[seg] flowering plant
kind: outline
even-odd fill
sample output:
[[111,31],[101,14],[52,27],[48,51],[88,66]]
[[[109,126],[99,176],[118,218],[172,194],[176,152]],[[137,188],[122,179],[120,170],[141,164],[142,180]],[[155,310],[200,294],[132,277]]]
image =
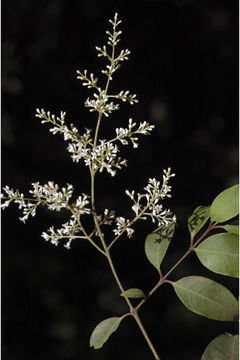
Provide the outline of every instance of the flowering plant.
[[[113,177],[128,162],[119,156],[119,145],[132,145],[134,149],[138,149],[138,135],[150,135],[154,126],[145,121],[139,124],[130,119],[126,128],[121,127],[115,128],[115,136],[108,140],[99,138],[99,130],[103,119],[119,109],[119,101],[128,102],[132,105],[138,102],[136,95],[124,90],[116,94],[109,94],[109,88],[115,72],[123,61],[127,60],[130,53],[128,49],[117,52],[117,45],[120,40],[121,31],[117,30],[121,22],[116,13],[113,19],[109,21],[112,26],[112,32],[107,31],[108,39],[107,46],[96,47],[99,57],[105,57],[107,61],[106,67],[102,72],[106,77],[106,84],[100,88],[97,78],[86,70],[76,72],[83,86],[94,90],[93,97],[86,100],[84,105],[92,112],[96,112],[97,119],[94,131],[86,128],[84,133],[80,134],[76,126],[72,124],[68,126],[65,120],[67,114],[62,111],[58,117],[43,109],[36,109],[36,116],[43,123],[48,123],[52,134],[61,134],[67,143],[67,149],[73,161],[77,163],[82,160],[89,170],[91,185],[89,195],[83,193],[73,198],[73,187],[70,183],[61,188],[52,181],[42,185],[38,182],[33,183],[29,198],[19,191],[11,189],[7,186],[3,187],[4,193],[0,195],[3,201],[1,206],[3,210],[12,203],[16,203],[23,214],[19,219],[25,223],[32,216],[36,215],[37,208],[41,205],[52,211],[60,211],[65,208],[69,213],[69,220],[56,230],[53,225],[41,234],[44,239],[57,246],[61,243],[70,250],[74,239],[85,239],[100,253],[106,258],[120,291],[128,305],[130,311],[119,317],[111,317],[101,322],[94,330],[90,339],[90,345],[97,349],[103,345],[125,317],[132,316],[137,323],[155,359],[160,359],[157,351],[151,341],[140,319],[138,310],[165,282],[171,284],[180,300],[191,310],[201,315],[214,319],[225,321],[235,321],[238,313],[236,299],[225,287],[209,279],[197,276],[191,276],[172,282],[167,278],[174,270],[190,253],[195,252],[204,266],[215,272],[234,277],[238,276],[237,265],[237,237],[238,227],[236,223],[222,224],[238,215],[237,196],[238,184],[222,193],[214,200],[211,206],[198,206],[188,221],[190,236],[190,245],[188,250],[164,276],[160,267],[174,233],[176,217],[169,209],[164,209],[162,203],[165,198],[171,197],[170,179],[176,175],[169,169],[163,171],[162,181],[150,177],[142,193],[126,190],[126,194],[132,202],[133,215],[131,219],[116,215],[113,209],[105,209],[102,214],[97,211],[95,197],[95,182],[97,173],[105,171]],[[159,275],[158,283],[146,294],[140,289],[134,288],[125,290],[115,269],[110,251],[112,247],[124,234],[130,238],[134,235],[134,226],[137,221],[149,219],[158,226],[146,239],[145,252],[149,261],[156,269]],[[232,346],[234,357],[236,353],[236,336],[222,335],[220,353]],[[209,359],[220,343],[217,337],[204,352],[203,359]],[[93,219],[93,226],[90,232],[84,225],[82,220],[85,215]],[[107,225],[112,227],[112,239],[105,239],[103,228]],[[225,230],[204,240],[209,232],[216,229]],[[137,306],[133,306],[131,298],[141,299]],[[209,224],[205,231],[201,231],[210,218]]]

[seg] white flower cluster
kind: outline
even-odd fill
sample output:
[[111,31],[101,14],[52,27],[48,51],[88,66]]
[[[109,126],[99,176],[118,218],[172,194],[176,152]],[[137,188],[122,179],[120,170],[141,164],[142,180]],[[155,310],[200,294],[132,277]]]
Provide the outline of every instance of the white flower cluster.
[[116,136],[117,134],[116,140],[119,140],[123,145],[127,145],[128,143],[127,139],[126,138],[130,139],[132,143],[134,148],[138,148],[138,138],[133,135],[137,135],[136,134],[150,135],[150,133],[153,129],[156,126],[150,124],[145,121],[139,125],[138,129],[133,131],[132,129],[136,126],[136,123],[133,123],[131,117],[129,120],[128,128],[117,128],[116,131]]
[[59,244],[59,240],[66,238],[68,239],[67,243],[63,246],[69,249],[71,248],[71,243],[74,238],[76,238],[76,234],[82,229],[80,229],[76,219],[73,215],[69,222],[62,224],[62,228],[55,230],[53,226],[51,226],[47,231],[49,232],[43,232],[41,236],[47,241],[49,241],[53,244],[57,246]]
[[89,200],[87,200],[91,197],[87,196],[89,195],[83,194],[77,198],[76,202],[71,204],[76,215],[76,216],[86,214],[90,214],[91,212],[90,208],[88,208],[85,206],[89,204]]
[[11,202],[13,202],[19,205],[19,209],[22,209],[23,213],[23,217],[19,217],[19,220],[25,223],[29,216],[31,215],[34,217],[36,213],[36,208],[41,204],[42,200],[40,199],[25,199],[24,194],[20,193],[19,190],[14,190],[9,188],[9,186],[6,186],[2,189],[4,190],[6,195],[2,194],[0,195],[1,199],[7,200],[3,203],[1,203],[1,207],[3,210],[7,208]]
[[129,220],[124,218],[125,217],[118,217],[117,216],[116,221],[117,228],[113,230],[113,231],[116,236],[121,235],[126,229],[127,235],[130,239],[135,231],[130,227],[130,222]]
[[[32,198],[25,198],[24,194],[20,194],[19,190],[14,191],[7,186],[3,188],[6,194],[1,194],[1,199],[6,199],[6,201],[0,205],[3,210],[12,202],[19,204],[19,209],[22,209],[24,216],[19,218],[21,221],[26,222],[30,215],[35,216],[36,212],[36,208],[40,205],[45,205],[50,210],[55,211],[59,211],[64,208],[69,208],[69,199],[71,198],[73,191],[73,186],[68,183],[66,187],[62,187],[59,191],[59,186],[51,181],[44,185],[40,185],[39,182],[33,183],[32,182],[33,190],[29,190],[29,192],[32,196]],[[83,195],[78,197],[76,201],[72,206],[77,209],[78,214],[89,214],[91,210],[85,207],[89,202],[87,195],[83,194]]]
[[119,151],[117,145],[113,145],[113,142],[119,141],[124,145],[128,145],[128,137],[132,143],[134,148],[138,148],[138,139],[137,134],[150,135],[150,133],[153,129],[155,125],[151,125],[145,121],[141,123],[136,130],[132,129],[137,125],[130,118],[129,121],[128,128],[116,128],[116,137],[110,141],[100,140],[100,144],[93,148],[93,140],[91,137],[91,130],[87,129],[83,135],[80,135],[76,127],[72,124],[70,130],[65,124],[65,113],[61,111],[61,117],[56,117],[48,111],[47,113],[44,109],[37,109],[36,117],[42,118],[42,123],[50,122],[54,124],[54,127],[49,129],[53,134],[62,133],[65,141],[70,141],[67,149],[71,155],[73,162],[79,162],[82,158],[84,161],[86,166],[90,166],[94,163],[94,171],[99,169],[101,173],[105,168],[113,177],[116,173],[116,170],[122,168],[122,166],[126,166],[126,160],[116,156]]
[[86,128],[86,132],[82,135],[80,135],[77,128],[72,124],[70,124],[70,129],[66,126],[65,122],[65,118],[66,112],[61,111],[60,116],[61,117],[56,117],[55,115],[50,113],[50,111],[46,112],[43,108],[41,110],[37,108],[36,110],[36,114],[35,116],[41,119],[42,119],[41,123],[46,123],[50,122],[55,126],[49,129],[49,131],[55,135],[55,134],[59,133],[63,135],[65,141],[70,141],[77,142],[81,141],[85,147],[89,144],[91,145],[92,144],[92,140],[90,134],[91,130],[87,129]]
[[130,197],[134,204],[132,208],[137,218],[146,219],[147,216],[151,217],[153,223],[157,222],[159,226],[164,224],[167,225],[171,223],[176,221],[176,216],[168,209],[163,210],[163,205],[158,203],[166,197],[171,197],[171,186],[167,185],[170,178],[175,176],[175,174],[171,174],[171,170],[169,167],[168,170],[164,170],[162,186],[160,188],[160,182],[155,179],[149,179],[148,184],[144,189],[146,192],[142,194],[138,193],[135,197],[135,191],[130,192],[126,189],[126,194]]
[[131,93],[127,90],[128,91],[120,91],[119,94],[115,95],[108,96],[110,97],[114,97],[118,99],[120,99],[124,102],[128,101],[132,106],[134,103],[138,103],[138,100],[136,98],[136,94],[129,94]]
[[[120,217],[115,218],[115,213],[105,208],[104,215],[96,215],[94,201],[90,210],[89,196],[82,194],[73,202],[69,202],[73,193],[73,186],[69,184],[61,188],[51,180],[46,185],[41,185],[37,182],[32,184],[33,188],[29,191],[30,197],[26,197],[17,190],[10,189],[8,185],[3,188],[5,194],[1,194],[2,203],[0,208],[5,209],[12,202],[16,203],[24,214],[19,219],[25,223],[29,216],[35,216],[37,207],[42,204],[52,211],[59,211],[66,208],[71,214],[69,221],[65,223],[58,230],[51,226],[48,231],[41,234],[43,238],[55,245],[59,244],[60,239],[68,239],[64,246],[69,249],[74,238],[81,238],[88,239],[100,252],[105,253],[92,239],[94,235],[103,237],[101,230],[101,225],[112,225],[115,219],[116,226],[113,231],[116,237],[113,242],[125,232],[129,238],[133,236],[134,231],[131,226],[139,219],[144,219],[148,216],[159,225],[168,224],[177,220],[170,210],[164,210],[160,201],[166,197],[170,197],[171,188],[168,184],[169,179],[174,176],[169,169],[164,171],[162,184],[155,179],[149,179],[148,184],[144,189],[146,193],[140,194],[126,190],[126,194],[130,197],[133,202],[132,208],[136,216],[131,220]],[[95,131],[94,140],[91,136],[91,130],[87,129],[82,136],[74,125],[66,126],[65,121],[66,112],[61,111],[59,117],[43,109],[36,109],[36,117],[40,118],[42,123],[51,123],[50,132],[54,134],[61,134],[68,143],[67,149],[73,161],[77,163],[82,159],[87,167],[89,165],[91,180],[94,185],[93,178],[97,171],[102,172],[106,170],[111,176],[115,175],[117,170],[127,165],[126,160],[118,156],[119,150],[116,142],[120,141],[122,145],[128,145],[130,141],[134,148],[138,148],[138,135],[150,135],[154,127],[145,121],[138,125],[130,118],[127,128],[120,127],[116,128],[116,135],[112,140],[98,139],[98,132],[102,115],[107,117],[114,111],[119,109],[119,105],[112,102],[112,98],[133,104],[137,103],[136,94],[132,94],[128,91],[122,91],[114,95],[108,95],[109,83],[112,79],[113,73],[119,68],[122,61],[128,60],[129,50],[121,50],[117,55],[116,46],[120,40],[121,31],[117,31],[117,26],[122,22],[118,20],[118,14],[116,13],[113,20],[109,20],[113,27],[112,32],[107,31],[108,41],[111,51],[109,53],[106,46],[96,48],[99,57],[104,56],[109,62],[105,70],[101,70],[107,77],[107,82],[103,90],[98,85],[98,80],[92,73],[77,71],[77,78],[82,81],[82,85],[94,90],[93,99],[88,98],[85,103],[90,112],[97,112],[99,116]],[[81,224],[80,217],[86,214],[93,214],[95,226],[89,236]]]
[[104,212],[104,214],[102,215],[97,216],[100,225],[111,225],[113,221],[115,218],[115,212],[112,210],[105,209]]
[[68,151],[72,154],[71,156],[74,162],[79,162],[79,160],[83,158],[86,166],[94,166],[94,170],[96,171],[99,169],[101,173],[105,169],[114,177],[116,173],[116,169],[120,169],[124,166],[127,166],[126,160],[116,156],[119,151],[117,145],[113,145],[112,143],[105,140],[100,140],[100,145],[99,145],[92,149],[88,148],[84,148],[82,143],[73,144],[69,144]]
[[40,182],[32,183],[33,189],[34,190],[29,190],[29,192],[33,197],[38,199],[40,200],[44,200],[49,210],[58,211],[59,211],[63,208],[67,208],[68,202],[72,195],[73,191],[73,187],[71,184],[67,184],[67,188],[63,187],[59,192],[59,185],[51,181],[44,185],[43,186],[38,183]]
[[77,73],[80,75],[76,78],[82,80],[82,84],[83,86],[87,86],[89,88],[96,88],[97,90],[101,90],[97,86],[98,79],[94,77],[93,73],[90,74],[90,79],[87,74],[87,70],[84,70],[83,74],[80,70],[77,70]]
[[95,99],[90,99],[88,98],[85,103],[85,106],[90,108],[90,112],[96,111],[103,114],[107,117],[113,112],[111,111],[117,110],[119,109],[119,105],[112,102],[108,103],[108,99],[109,97],[104,93],[106,92],[101,90],[100,89],[99,94],[94,93],[94,95]]
[[1,199],[5,199],[5,203],[1,203],[1,209],[4,210],[9,206],[12,201],[13,201],[18,204],[19,204],[19,209],[21,209],[26,206],[26,204],[24,198],[24,194],[19,192],[19,190],[14,190],[9,188],[9,186],[5,186],[3,189],[5,192],[7,196],[6,196],[3,194],[0,195]]
[[104,140],[100,140],[100,144],[96,147],[97,148],[92,150],[92,157],[94,164],[95,169],[100,169],[101,173],[104,169],[108,170],[106,171],[112,175],[110,176],[115,176],[116,172],[116,169],[121,169],[123,165],[124,166],[127,166],[126,160],[124,158],[122,161],[121,157],[117,156],[117,154],[119,151],[117,145],[114,145],[110,142],[108,142]]
[[[102,70],[102,73],[106,75],[109,79],[110,80],[112,80],[112,75],[116,70],[120,68],[120,66],[119,62],[121,61],[128,60],[128,56],[130,53],[129,49],[123,50],[122,49],[118,56],[114,57],[114,58],[107,53],[106,45],[103,48],[97,47],[96,48],[99,53],[98,56],[103,56],[107,57],[111,64],[106,66],[106,70]],[[113,55],[116,46],[120,40],[119,36],[122,34],[122,31],[117,31],[117,27],[121,22],[121,20],[118,21],[118,15],[119,14],[115,13],[114,19],[108,21],[112,24],[113,28],[112,34],[110,31],[105,31],[108,36],[108,40],[107,44],[112,48],[112,53]]]
[[[58,185],[51,181],[48,182],[48,183],[42,186],[38,182],[32,183],[33,189],[28,191],[33,198],[27,198],[17,190],[15,191],[7,186],[3,188],[6,194],[1,194],[1,199],[7,200],[1,204],[1,208],[4,209],[12,202],[19,204],[19,209],[23,209],[23,217],[18,218],[25,223],[29,216],[35,216],[36,212],[36,208],[40,205],[46,206],[50,210],[55,211],[59,211],[64,208],[70,210],[72,215],[70,219],[67,223],[63,224],[61,228],[55,231],[53,226],[47,232],[43,232],[42,236],[46,241],[50,241],[53,245],[58,245],[60,239],[67,238],[68,242],[64,246],[69,249],[73,238],[80,237],[84,238],[86,236],[76,236],[76,233],[83,232],[79,222],[78,221],[83,214],[90,214],[91,210],[87,206],[89,203],[89,196],[83,194],[78,197],[74,203],[69,204],[69,201],[72,196],[73,191],[73,187],[71,184],[67,184],[67,186],[60,189]],[[112,217],[112,213],[106,212],[105,213],[102,223],[107,223]]]
[[[89,77],[86,69],[84,72],[77,70],[78,75],[77,78],[81,80],[83,86],[87,86],[89,88],[95,88],[98,92],[93,94],[94,99],[88,98],[85,102],[86,107],[90,108],[90,112],[95,111],[108,117],[113,111],[119,109],[119,105],[109,100],[110,98],[114,98],[119,99],[123,101],[127,101],[131,104],[137,103],[136,94],[130,94],[129,91],[121,91],[116,95],[107,95],[108,84],[104,91],[97,85],[98,79],[94,77],[92,72]],[[117,44],[120,40],[121,31],[117,31],[117,26],[122,22],[118,20],[118,14],[116,13],[113,20],[109,20],[113,27],[112,33],[108,31],[106,32],[108,36],[108,45],[112,48],[111,55],[109,54],[106,46],[100,47],[96,46],[96,50],[98,51],[98,56],[101,57],[101,56],[106,57],[110,64],[106,65],[106,69],[101,72],[108,77],[108,82],[112,80],[112,76],[115,71],[120,68],[120,62],[127,60],[130,53],[129,49],[121,50],[119,54],[115,56],[115,48]]]

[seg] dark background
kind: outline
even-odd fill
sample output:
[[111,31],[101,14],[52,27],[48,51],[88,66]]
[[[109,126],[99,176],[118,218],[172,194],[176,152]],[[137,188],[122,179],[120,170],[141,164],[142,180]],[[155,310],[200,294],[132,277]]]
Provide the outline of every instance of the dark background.
[[[95,46],[105,44],[109,18],[117,11],[123,22],[121,47],[132,50],[130,58],[117,73],[111,86],[113,90],[130,90],[138,95],[140,102],[134,106],[123,103],[120,110],[107,119],[100,131],[100,137],[112,136],[116,127],[127,125],[129,116],[138,122],[146,120],[156,125],[153,136],[142,138],[138,150],[127,149],[128,167],[112,178],[106,174],[97,177],[97,209],[114,208],[119,216],[131,217],[129,198],[124,195],[125,189],[141,191],[149,177],[161,178],[163,169],[170,166],[177,175],[172,181],[173,198],[165,202],[165,206],[171,208],[178,217],[176,232],[163,265],[163,273],[167,271],[188,247],[189,239],[186,221],[196,206],[209,204],[220,191],[238,182],[238,2],[231,0],[215,0],[101,1],[97,0],[77,1],[62,0],[32,1],[2,0],[2,184],[17,188],[26,194],[32,182],[39,181],[42,185],[51,179],[63,187],[67,182],[74,184],[76,197],[81,192],[89,192],[88,169],[82,164],[73,164],[66,150],[66,144],[60,136],[51,136],[48,125],[41,125],[40,120],[34,117],[36,107],[42,107],[57,114],[62,110],[67,111],[67,122],[73,122],[82,132],[84,127],[95,128],[96,116],[84,108],[84,100],[92,94],[76,78],[76,69],[86,69],[98,76],[105,63],[96,56]],[[151,359],[151,354],[132,318],[124,320],[118,330],[101,350],[89,349],[89,337],[96,324],[107,317],[120,315],[127,310],[105,260],[86,243],[73,242],[72,250],[68,251],[63,246],[55,247],[43,240],[40,235],[51,225],[57,226],[67,220],[65,213],[52,213],[43,209],[25,225],[18,221],[17,206],[11,206],[2,216],[2,360],[119,359]],[[226,331],[236,333],[235,324],[215,321],[191,313],[177,299],[172,288],[166,285],[145,304],[140,314],[162,359],[199,359],[207,344],[216,336]],[[136,236],[132,239],[122,238],[113,249],[112,255],[125,288],[139,287],[148,292],[157,280],[157,274],[144,255],[144,242],[146,235],[154,229],[152,224],[145,222],[136,226]],[[172,281],[191,274],[204,275],[224,284],[236,295],[238,281],[206,271],[192,254],[171,276]]]

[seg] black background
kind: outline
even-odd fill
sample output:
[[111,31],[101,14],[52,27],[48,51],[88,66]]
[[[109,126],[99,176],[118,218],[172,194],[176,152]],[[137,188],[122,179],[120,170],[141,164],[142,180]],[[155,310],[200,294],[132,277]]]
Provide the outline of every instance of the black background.
[[[85,127],[94,128],[97,116],[84,108],[84,100],[92,94],[76,78],[76,69],[86,69],[98,76],[105,65],[102,59],[97,58],[95,48],[106,43],[105,29],[109,28],[108,20],[117,11],[123,22],[121,47],[132,50],[130,58],[117,73],[111,86],[113,91],[128,90],[137,94],[140,102],[136,105],[121,104],[120,110],[104,121],[100,134],[101,138],[113,136],[115,127],[127,125],[129,116],[138,122],[146,120],[156,125],[153,136],[141,138],[139,149],[123,148],[123,154],[128,157],[128,167],[112,178],[107,173],[97,177],[97,207],[99,211],[105,208],[115,209],[118,216],[131,217],[129,198],[124,195],[125,189],[141,191],[149,177],[161,178],[163,169],[170,166],[177,175],[172,181],[173,198],[164,203],[177,214],[178,222],[175,235],[163,264],[163,273],[168,270],[187,248],[189,239],[186,221],[196,206],[209,204],[220,191],[238,182],[238,2],[231,0],[218,1],[182,0],[142,1],[69,1],[65,0],[31,1],[4,0],[2,4],[2,184],[17,188],[26,194],[32,182],[39,181],[42,185],[51,179],[63,187],[67,182],[74,185],[76,197],[81,192],[89,193],[88,169],[82,164],[73,164],[66,150],[66,144],[60,136],[52,136],[47,125],[41,125],[40,120],[34,117],[36,107],[42,107],[57,114],[62,110],[67,111],[67,122],[73,122],[82,132]],[[105,260],[86,243],[74,242],[70,251],[61,246],[55,247],[43,241],[40,234],[52,225],[59,225],[67,220],[65,213],[50,213],[43,209],[25,225],[17,221],[16,206],[11,206],[4,214],[2,220],[2,356],[3,360],[106,359],[151,359],[151,354],[133,319],[125,319],[118,330],[101,350],[89,349],[89,337],[96,324],[105,318],[120,315],[127,310]],[[172,288],[166,285],[145,304],[140,314],[162,359],[199,359],[207,344],[216,336],[226,331],[236,333],[235,324],[215,321],[191,313],[177,299]],[[144,255],[144,242],[146,235],[154,229],[152,224],[145,222],[135,226],[136,234],[133,239],[121,239],[111,253],[125,288],[139,287],[148,292],[157,280],[157,274]],[[171,276],[172,281],[191,274],[204,275],[224,284],[236,295],[237,281],[205,271],[192,254]]]

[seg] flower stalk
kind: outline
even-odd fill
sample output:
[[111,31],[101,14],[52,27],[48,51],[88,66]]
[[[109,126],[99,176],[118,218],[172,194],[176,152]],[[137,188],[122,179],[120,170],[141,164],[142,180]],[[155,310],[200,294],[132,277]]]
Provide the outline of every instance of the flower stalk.
[[[138,135],[150,135],[155,126],[145,121],[138,125],[130,117],[127,127],[116,127],[114,137],[108,140],[99,138],[100,127],[105,117],[108,117],[120,108],[118,101],[127,102],[131,105],[138,103],[137,97],[128,90],[121,90],[116,94],[108,94],[111,81],[115,72],[120,68],[120,64],[128,59],[130,53],[128,49],[122,50],[117,54],[116,47],[120,40],[121,31],[117,30],[121,22],[116,13],[113,19],[108,20],[112,26],[112,32],[107,31],[108,39],[107,44],[102,47],[96,47],[99,57],[104,57],[108,63],[101,73],[107,77],[105,86],[101,87],[97,78],[86,70],[82,71],[77,70],[77,77],[85,87],[94,91],[93,97],[86,98],[85,105],[91,113],[97,113],[97,118],[95,130],[85,128],[85,132],[81,133],[75,124],[67,125],[66,112],[61,111],[59,117],[41,108],[36,109],[36,117],[51,126],[49,131],[54,135],[60,134],[67,143],[67,149],[74,163],[83,162],[89,168],[90,180],[90,196],[83,193],[73,200],[73,185],[69,184],[62,188],[52,180],[42,186],[39,182],[32,183],[32,188],[29,192],[32,197],[27,197],[18,190],[10,189],[8,185],[3,188],[5,194],[0,195],[3,202],[1,206],[3,210],[13,202],[17,204],[24,215],[19,219],[25,223],[30,216],[34,217],[39,206],[45,206],[51,211],[58,211],[67,210],[70,215],[69,220],[56,230],[53,226],[42,233],[42,238],[56,246],[63,241],[65,248],[70,249],[75,239],[86,239],[96,250],[107,258],[112,273],[122,294],[124,289],[116,270],[110,252],[111,248],[117,240],[125,234],[130,238],[134,235],[133,225],[139,220],[150,218],[153,223],[166,225],[176,221],[176,218],[169,209],[163,209],[162,200],[171,196],[171,188],[168,184],[170,178],[176,175],[171,173],[171,169],[164,170],[162,183],[155,179],[149,179],[143,193],[125,190],[133,203],[132,208],[134,215],[132,219],[126,219],[122,216],[115,217],[115,211],[106,209],[102,215],[97,212],[95,198],[95,186],[96,174],[105,171],[114,177],[119,170],[127,166],[126,159],[122,159],[119,155],[120,150],[119,145],[127,146],[130,142],[135,150],[139,147]],[[139,307],[134,307],[128,297],[124,296],[130,311],[129,315],[133,316],[156,360],[160,359],[139,317],[138,312]],[[94,228],[90,233],[83,226],[82,219],[86,216],[92,216]],[[113,239],[105,240],[103,229],[107,225],[113,227]],[[101,245],[96,242],[96,237],[100,239]]]

